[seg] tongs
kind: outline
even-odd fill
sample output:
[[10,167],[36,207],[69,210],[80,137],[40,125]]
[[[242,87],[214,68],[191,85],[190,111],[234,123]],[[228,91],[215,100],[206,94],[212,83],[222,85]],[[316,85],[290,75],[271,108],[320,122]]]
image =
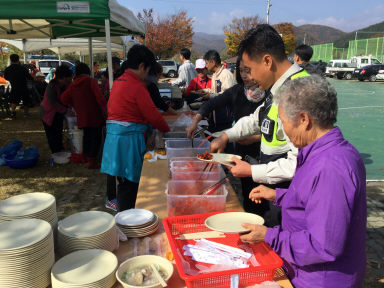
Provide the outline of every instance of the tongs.
[[201,195],[210,195],[218,189],[221,185],[225,184],[228,180],[228,176],[227,176],[223,178],[216,183],[204,189],[200,194]]
[[194,138],[195,138],[202,132],[206,130],[206,128],[198,126],[199,128],[196,130],[191,139],[192,148],[194,148],[194,141],[193,143]]

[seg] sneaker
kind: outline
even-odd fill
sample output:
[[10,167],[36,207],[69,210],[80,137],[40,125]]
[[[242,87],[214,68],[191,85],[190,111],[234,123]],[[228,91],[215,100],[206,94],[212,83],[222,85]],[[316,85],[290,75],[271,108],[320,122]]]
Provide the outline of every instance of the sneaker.
[[117,212],[118,208],[117,204],[117,200],[116,199],[110,200],[107,199],[105,205],[106,208],[115,211],[113,212]]

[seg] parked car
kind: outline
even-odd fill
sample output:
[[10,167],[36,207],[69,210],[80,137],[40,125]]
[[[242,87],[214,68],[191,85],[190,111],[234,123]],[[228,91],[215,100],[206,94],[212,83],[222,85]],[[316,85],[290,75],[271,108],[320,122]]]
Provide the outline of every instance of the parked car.
[[376,64],[374,65],[370,65],[359,68],[354,70],[354,76],[360,81],[368,80],[372,82],[376,81],[376,75],[378,74],[379,70],[383,70],[384,68],[384,64]]
[[376,74],[376,79],[379,80],[384,80],[384,70],[379,70],[377,76]]
[[159,62],[163,67],[163,73],[166,77],[173,78],[177,76],[178,67],[176,62],[173,60],[158,60],[158,64]]
[[[49,73],[52,68],[56,68],[60,66],[60,61],[58,60],[54,60],[48,59],[50,60],[39,60],[38,63],[40,71],[46,75]],[[72,61],[66,60],[61,60],[61,64],[64,65],[68,66],[70,68],[75,65]]]

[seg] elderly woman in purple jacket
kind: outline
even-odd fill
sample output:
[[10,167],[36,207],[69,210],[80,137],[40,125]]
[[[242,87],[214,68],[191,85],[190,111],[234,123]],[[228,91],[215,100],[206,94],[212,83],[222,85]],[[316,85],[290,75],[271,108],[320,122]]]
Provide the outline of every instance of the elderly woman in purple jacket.
[[366,258],[365,251],[366,221],[366,176],[364,164],[359,153],[343,136],[339,128],[334,126],[337,114],[337,101],[336,92],[327,81],[318,76],[297,79],[287,82],[280,94],[279,115],[284,126],[285,133],[299,150],[296,173],[288,189],[271,189],[261,185],[253,189],[248,197],[258,204],[261,199],[267,199],[282,207],[282,225],[271,228],[259,225],[242,224],[251,232],[240,236],[243,242],[252,243],[263,241],[267,242],[275,252],[283,258],[288,276],[296,288],[318,287],[335,288],[361,287],[364,278]]

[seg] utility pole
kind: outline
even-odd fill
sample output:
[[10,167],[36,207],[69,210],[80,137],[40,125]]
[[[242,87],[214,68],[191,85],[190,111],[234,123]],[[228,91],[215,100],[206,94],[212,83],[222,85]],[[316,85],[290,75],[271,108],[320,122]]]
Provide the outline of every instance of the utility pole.
[[269,19],[270,11],[270,7],[273,5],[269,3],[272,1],[270,0],[268,0],[267,3],[267,16],[266,21],[268,25],[269,23]]
[[303,44],[306,44],[306,33],[304,33],[304,37]]

